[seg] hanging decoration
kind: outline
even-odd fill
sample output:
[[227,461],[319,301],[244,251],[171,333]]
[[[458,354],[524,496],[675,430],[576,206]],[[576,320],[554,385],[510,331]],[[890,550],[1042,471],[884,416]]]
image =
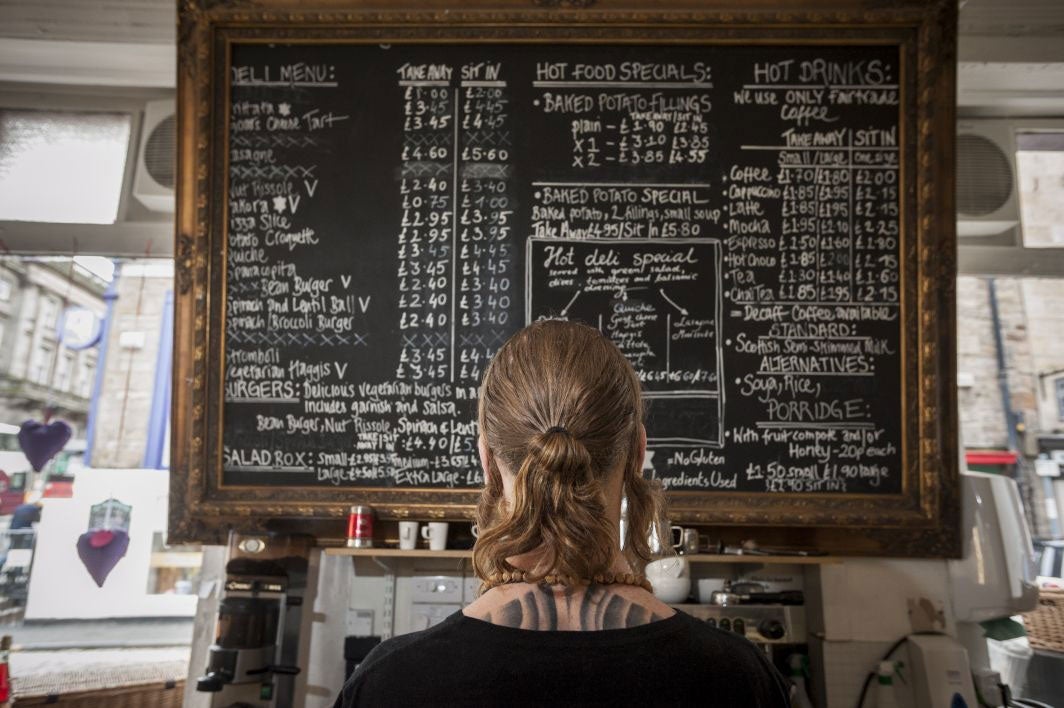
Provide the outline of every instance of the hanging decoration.
[[41,422],[33,420],[26,420],[20,427],[18,438],[21,449],[35,471],[40,472],[49,461],[62,450],[72,436],[72,430],[66,422],[59,420],[48,422]]
[[129,544],[129,527],[132,507],[113,498],[109,498],[103,502],[93,505],[90,510],[89,529],[78,538],[77,545],[78,555],[98,587],[102,587],[107,577],[127,551]]
[[[72,436],[72,430],[69,424],[60,420],[52,421],[52,417],[57,411],[57,406],[50,400],[44,407],[43,421],[27,420],[20,427],[18,439],[21,448],[35,472],[40,472],[50,460],[54,458],[65,446]],[[74,271],[75,261],[78,255],[78,242],[75,237],[66,280],[66,291],[61,300],[61,312],[65,312],[69,305],[70,297],[74,282]],[[52,374],[55,370],[60,354],[60,347],[56,346],[48,372],[48,387],[52,388]],[[62,332],[56,331],[57,340],[62,341]]]

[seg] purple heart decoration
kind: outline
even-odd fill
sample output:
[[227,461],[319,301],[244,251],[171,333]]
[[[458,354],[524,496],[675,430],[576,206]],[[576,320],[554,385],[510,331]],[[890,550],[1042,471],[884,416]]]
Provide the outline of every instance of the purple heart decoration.
[[47,424],[27,419],[20,427],[18,439],[21,448],[34,470],[38,472],[57,454],[61,451],[72,436],[72,430],[67,423],[58,420]]
[[[79,557],[98,587],[102,587],[106,579],[117,563],[125,554],[129,545],[129,538],[127,533],[119,530],[114,531],[99,529],[82,533],[77,542],[77,549]],[[107,542],[98,545],[102,540]],[[110,536],[109,540],[106,535]]]

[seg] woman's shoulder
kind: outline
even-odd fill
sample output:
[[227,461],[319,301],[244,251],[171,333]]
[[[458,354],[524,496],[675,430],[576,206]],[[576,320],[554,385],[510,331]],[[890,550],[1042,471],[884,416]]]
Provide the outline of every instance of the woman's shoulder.
[[458,625],[461,618],[461,612],[455,612],[437,625],[427,629],[408,633],[393,637],[376,646],[366,657],[359,666],[360,671],[377,669],[397,659],[404,662],[410,654],[448,644],[448,639],[460,639]]
[[412,666],[416,667],[422,676],[440,663],[433,660],[436,655],[446,656],[455,645],[452,640],[461,638],[456,636],[456,626],[461,618],[461,613],[457,612],[432,628],[393,637],[377,645],[363,660],[345,683],[335,703],[333,708],[344,708],[365,703],[376,704],[377,687],[396,686],[396,681],[402,681],[404,676],[408,677]]
[[734,660],[760,666],[767,662],[762,651],[753,643],[743,636],[727,630],[723,630],[698,619],[678,609],[678,624],[682,625],[680,632],[689,642],[700,647],[709,654],[721,654]]
[[[609,679],[611,685],[638,692],[641,680],[631,687],[633,661],[645,672],[665,677],[672,683],[669,694],[680,698],[705,695],[708,689],[720,705],[768,708],[782,708],[788,705],[786,684],[764,656],[752,643],[737,635],[713,628],[678,610],[669,617],[635,627],[594,631],[533,631],[489,623],[457,612],[436,627],[390,639],[374,649],[347,683],[334,708],[402,703],[439,702],[448,696],[471,703],[487,688],[486,674],[497,673],[501,656],[508,671],[530,676],[553,672],[557,676],[571,674],[577,670],[588,672],[580,681]],[[533,681],[533,685],[522,684],[530,696],[551,691]]]
[[752,700],[750,705],[764,706],[789,705],[789,684],[771,662],[763,650],[743,636],[711,626],[679,610],[677,619],[684,627],[675,635],[684,638],[683,646],[678,650],[692,659],[696,654],[701,661],[688,663],[713,666],[715,673],[729,676],[738,685],[757,686],[758,695],[757,700]]

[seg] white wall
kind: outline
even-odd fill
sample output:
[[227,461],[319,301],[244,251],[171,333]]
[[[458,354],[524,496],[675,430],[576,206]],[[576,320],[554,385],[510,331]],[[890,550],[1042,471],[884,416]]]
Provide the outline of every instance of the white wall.
[[[307,648],[305,670],[302,675],[306,681],[299,687],[303,707],[308,708],[326,708],[332,706],[343,683],[345,666],[343,655],[344,637],[352,632],[347,629],[348,609],[356,580],[352,561],[349,557],[331,556],[321,553],[316,596],[313,602],[313,622],[309,625],[310,635],[301,638]],[[383,582],[378,582],[376,597],[384,599]]]
[[[910,613],[909,601],[932,608],[932,614],[940,610],[946,623],[941,629],[952,635],[956,632],[952,612],[947,560],[909,560],[871,558],[867,559],[848,559],[841,563],[823,565],[807,576],[807,610],[810,614],[809,628],[813,636],[810,646],[813,664],[825,667],[824,675],[814,675],[814,689],[826,699],[827,708],[850,708],[855,705],[862,684],[869,671],[874,670],[883,654],[899,639],[924,627]],[[915,614],[919,617],[924,613],[918,609]],[[814,604],[819,595],[820,604]]]
[[[153,532],[166,530],[168,487],[168,471],[144,469],[85,469],[78,473],[74,487],[74,497],[66,499],[44,499],[29,589],[26,619],[90,619],[116,617],[177,616],[193,616],[196,606],[196,595],[151,595],[147,593]],[[90,507],[112,496],[132,506],[129,548],[125,556],[117,563],[101,589],[97,587],[77,555],[76,544],[78,537],[88,529]]]

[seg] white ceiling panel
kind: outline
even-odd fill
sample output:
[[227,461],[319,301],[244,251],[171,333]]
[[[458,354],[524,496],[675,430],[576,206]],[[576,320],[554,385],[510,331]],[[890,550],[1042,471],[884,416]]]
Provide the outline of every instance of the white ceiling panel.
[[10,38],[77,41],[86,42],[123,42],[143,44],[175,44],[176,0],[0,0],[0,36]]

